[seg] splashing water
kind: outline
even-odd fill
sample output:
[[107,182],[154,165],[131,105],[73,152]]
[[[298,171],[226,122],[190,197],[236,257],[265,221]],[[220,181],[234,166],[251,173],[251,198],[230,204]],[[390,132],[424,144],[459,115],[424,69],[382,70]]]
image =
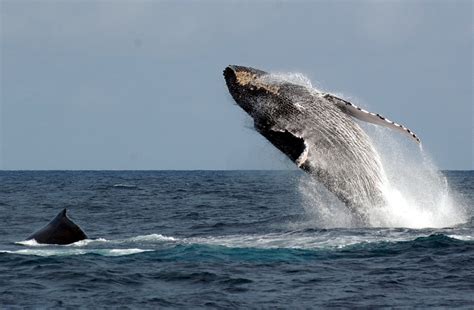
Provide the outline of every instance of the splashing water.
[[[368,224],[373,227],[407,227],[412,228],[447,227],[466,222],[468,218],[465,208],[455,193],[449,187],[445,178],[432,161],[428,154],[411,141],[385,128],[357,121],[369,136],[371,145],[379,156],[382,168],[382,178],[380,186],[385,204],[379,207],[370,207],[363,211],[368,219]],[[303,205],[310,217],[321,227],[353,227],[358,225],[349,209],[322,185],[310,176],[302,175],[299,181],[299,187]],[[273,82],[278,83],[287,82],[306,87],[316,94],[322,94],[322,91],[313,87],[310,80],[302,74],[296,73],[278,73],[266,76],[267,82]]]
[[367,124],[367,130],[370,135],[374,145],[381,157],[382,162],[388,181],[382,188],[387,204],[381,208],[372,210],[370,221],[373,226],[399,226],[415,228],[432,227],[447,227],[466,222],[468,218],[465,206],[455,192],[450,188],[446,178],[439,170],[426,152],[403,137],[400,137],[386,129]]
[[[382,192],[386,202],[384,206],[367,209],[370,227],[407,227],[411,228],[444,227],[449,227],[457,224],[464,223],[469,219],[462,201],[449,186],[445,177],[439,172],[426,153],[419,154],[421,158],[414,157],[410,158],[410,154],[406,148],[399,148],[395,154],[386,150],[375,147],[380,154],[387,179],[382,186]],[[350,210],[319,183],[308,175],[302,175],[299,181],[299,188],[304,207],[309,215],[322,227],[353,227],[357,225],[354,221]],[[397,141],[387,129],[376,129],[376,131],[384,132],[385,141]],[[397,156],[399,160],[395,160],[392,156]]]
[[290,83],[298,85],[303,86],[314,91],[319,92],[319,90],[313,86],[311,80],[304,75],[300,73],[272,73],[262,77],[262,82],[269,83],[276,83],[274,84],[283,83]]

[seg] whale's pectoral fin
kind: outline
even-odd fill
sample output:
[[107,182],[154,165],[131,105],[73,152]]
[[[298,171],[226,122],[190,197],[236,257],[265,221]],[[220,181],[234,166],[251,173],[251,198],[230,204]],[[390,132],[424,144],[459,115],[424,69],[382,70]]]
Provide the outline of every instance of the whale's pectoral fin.
[[360,120],[371,123],[387,127],[395,130],[410,136],[415,139],[418,143],[422,143],[418,137],[414,132],[402,125],[392,121],[379,114],[376,114],[365,110],[345,100],[330,94],[324,94],[323,97],[333,103],[337,106],[345,113]]

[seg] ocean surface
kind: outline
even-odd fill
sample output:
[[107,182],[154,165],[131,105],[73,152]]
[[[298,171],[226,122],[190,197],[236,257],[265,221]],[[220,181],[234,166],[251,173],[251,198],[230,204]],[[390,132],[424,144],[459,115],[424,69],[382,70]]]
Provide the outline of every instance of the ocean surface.
[[[423,223],[423,212],[410,220],[410,227],[349,227],[325,224],[316,212],[308,211],[308,194],[301,184],[307,177],[298,171],[0,171],[0,308],[108,307],[135,308],[279,308],[287,309],[332,307],[337,308],[474,308],[474,171],[448,171],[443,173],[464,214],[463,221],[445,226],[413,228],[418,220]],[[66,246],[40,245],[24,239],[46,224],[65,207],[69,217],[87,233],[90,239]],[[318,204],[316,199],[312,207],[317,210]]]

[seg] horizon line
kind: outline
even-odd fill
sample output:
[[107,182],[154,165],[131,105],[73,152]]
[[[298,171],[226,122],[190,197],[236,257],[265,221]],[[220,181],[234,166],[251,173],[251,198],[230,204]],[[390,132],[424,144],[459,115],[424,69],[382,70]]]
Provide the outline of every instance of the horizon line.
[[[0,172],[97,172],[101,171],[106,172],[148,172],[153,171],[160,172],[158,171],[179,172],[189,172],[191,171],[196,172],[205,171],[216,172],[251,171],[276,171],[280,172],[285,171],[301,171],[298,169],[0,169]],[[474,171],[474,169],[440,169],[437,171]]]

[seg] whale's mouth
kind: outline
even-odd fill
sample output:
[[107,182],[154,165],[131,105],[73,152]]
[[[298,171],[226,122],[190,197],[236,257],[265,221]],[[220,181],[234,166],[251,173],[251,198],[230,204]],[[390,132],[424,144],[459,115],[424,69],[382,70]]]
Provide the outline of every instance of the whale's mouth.
[[304,138],[298,136],[287,130],[261,129],[257,129],[262,135],[281,151],[285,154],[294,162],[300,167],[306,162],[308,153],[308,148]]

